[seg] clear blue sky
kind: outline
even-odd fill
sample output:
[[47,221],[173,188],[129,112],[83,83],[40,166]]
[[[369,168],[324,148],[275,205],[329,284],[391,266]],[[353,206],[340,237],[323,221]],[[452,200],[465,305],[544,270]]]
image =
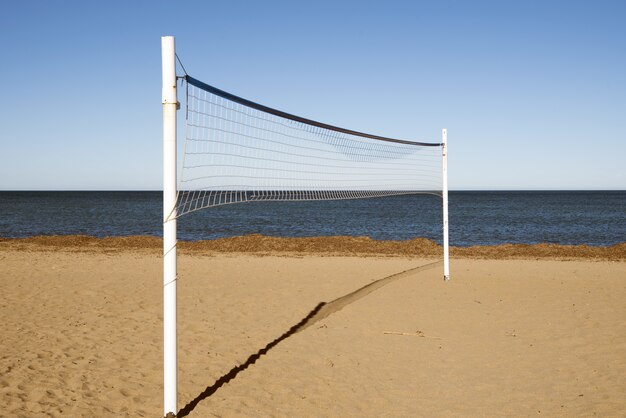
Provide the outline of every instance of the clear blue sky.
[[39,189],[158,189],[162,188],[160,36],[176,35],[178,53],[191,75],[228,91],[292,113],[344,127],[388,136],[438,142],[441,128],[449,128],[451,189],[626,189],[626,1],[322,1],[310,2],[204,1],[168,2],[144,1],[21,1],[0,2],[2,98],[0,102],[0,190]]

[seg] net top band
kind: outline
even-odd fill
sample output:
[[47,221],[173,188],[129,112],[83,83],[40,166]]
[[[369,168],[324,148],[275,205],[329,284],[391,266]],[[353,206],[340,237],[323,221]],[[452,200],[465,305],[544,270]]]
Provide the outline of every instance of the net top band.
[[294,121],[341,133],[377,140],[396,143],[418,146],[438,147],[444,145],[441,143],[436,143],[418,142],[391,138],[359,132],[319,122],[291,114],[262,105],[237,96],[214,87],[200,81],[188,75],[183,76],[187,83],[203,90],[239,104],[267,113],[280,117]]

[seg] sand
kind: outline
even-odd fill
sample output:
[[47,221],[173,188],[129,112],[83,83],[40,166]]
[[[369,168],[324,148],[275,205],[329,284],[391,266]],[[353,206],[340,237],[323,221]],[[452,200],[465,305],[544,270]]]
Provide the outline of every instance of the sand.
[[[512,255],[508,259],[452,258],[452,280],[445,284],[436,258],[389,253],[385,257],[341,255],[302,250],[252,255],[239,252],[196,250],[184,248],[179,260],[179,416],[375,417],[518,416],[624,416],[626,403],[626,263],[621,257],[556,258]],[[0,416],[162,416],[162,348],[161,260],[157,247],[141,245],[104,245],[102,240],[76,239],[76,245],[62,246],[11,240],[0,241],[0,335]]]

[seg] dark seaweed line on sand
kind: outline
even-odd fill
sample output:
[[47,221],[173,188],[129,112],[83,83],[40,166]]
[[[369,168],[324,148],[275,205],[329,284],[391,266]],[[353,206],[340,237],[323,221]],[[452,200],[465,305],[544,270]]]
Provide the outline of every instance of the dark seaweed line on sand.
[[[325,255],[398,256],[437,258],[442,254],[441,246],[431,240],[420,238],[403,241],[392,241],[374,240],[368,237],[335,236],[315,237],[273,237],[255,234],[242,236],[199,241],[180,241],[178,247],[181,253],[201,254],[214,253],[245,253],[269,255],[276,254]],[[550,244],[504,244],[489,246],[451,247],[452,257],[488,259],[534,258],[566,259],[626,260],[626,242],[609,246],[568,245]],[[112,237],[102,238],[80,235],[68,235],[66,236],[38,236],[26,238],[0,238],[0,249],[9,250],[95,252],[101,251],[105,252],[135,250],[146,250],[158,253],[162,247],[162,238],[147,236]]]

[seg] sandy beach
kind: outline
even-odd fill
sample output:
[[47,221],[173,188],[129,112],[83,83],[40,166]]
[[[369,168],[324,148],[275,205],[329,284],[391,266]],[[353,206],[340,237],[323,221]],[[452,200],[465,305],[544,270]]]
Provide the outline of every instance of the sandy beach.
[[[475,417],[580,416],[621,417],[626,409],[626,245],[602,250],[543,246],[469,250],[453,249],[450,282],[444,283],[435,245],[416,241],[413,256],[398,249],[370,251],[368,244],[329,239],[325,242],[283,240],[279,245],[270,238],[244,238],[234,245],[182,243],[179,263],[179,416],[374,417],[428,417],[467,416]],[[162,269],[158,238],[133,238],[108,241],[84,237],[0,240],[0,331],[0,416],[15,417],[62,416],[162,416]]]

